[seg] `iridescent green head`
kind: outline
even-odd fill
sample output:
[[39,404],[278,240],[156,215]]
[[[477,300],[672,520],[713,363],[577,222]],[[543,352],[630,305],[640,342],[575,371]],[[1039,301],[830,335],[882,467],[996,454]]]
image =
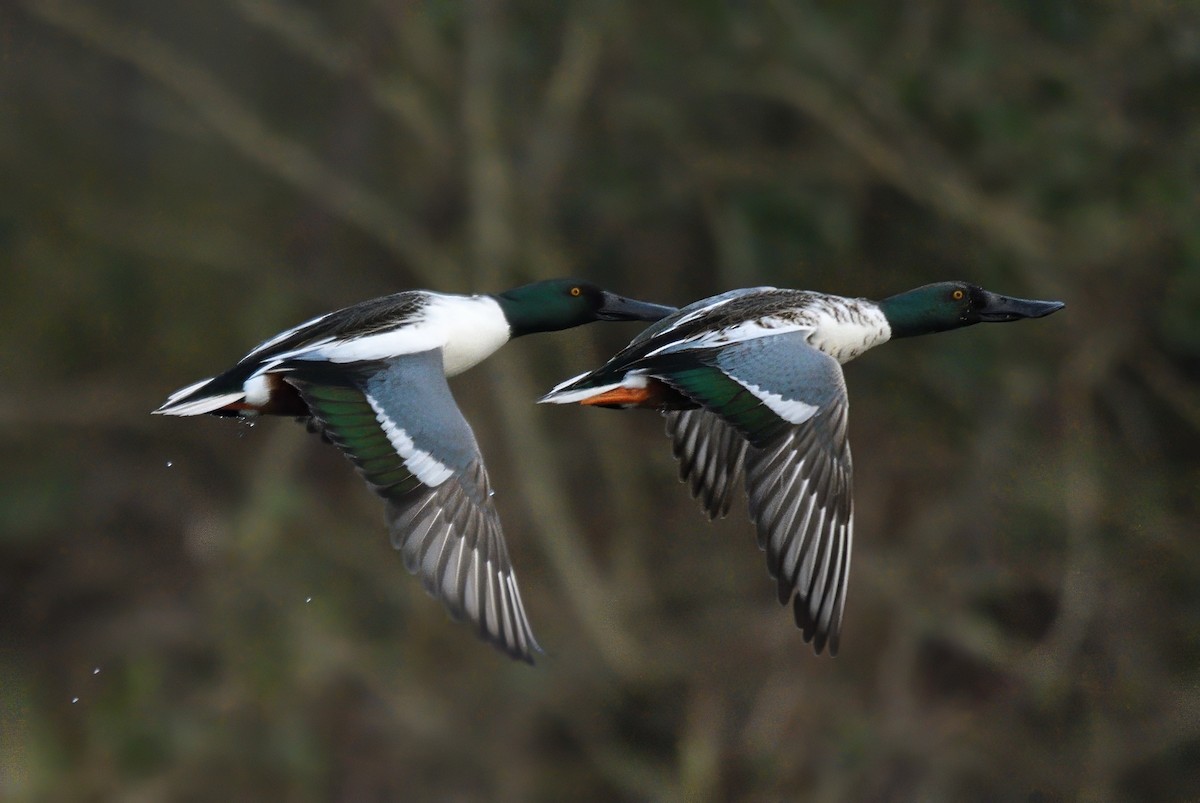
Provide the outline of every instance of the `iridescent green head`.
[[572,279],[556,279],[532,283],[503,292],[494,296],[508,321],[514,337],[536,332],[557,331],[600,320],[619,321],[656,321],[676,311],[673,307],[666,306],[625,298],[604,290],[590,282]]
[[1005,322],[1046,316],[1063,308],[1066,304],[1056,301],[1028,300],[999,295],[965,282],[943,282],[923,286],[885,299],[878,304],[891,326],[893,339],[956,329],[982,322]]

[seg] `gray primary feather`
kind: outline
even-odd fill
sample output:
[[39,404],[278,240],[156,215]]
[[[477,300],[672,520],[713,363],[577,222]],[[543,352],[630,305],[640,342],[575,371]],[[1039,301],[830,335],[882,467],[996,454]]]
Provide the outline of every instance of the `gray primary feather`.
[[666,412],[667,432],[672,441],[673,454],[679,462],[680,479],[688,483],[692,496],[699,499],[710,520],[727,515],[736,489],[742,481],[743,463],[747,442],[733,427],[714,414],[702,409]]
[[840,364],[830,356],[811,346],[808,341],[809,333],[802,330],[737,342],[719,349],[713,362],[722,371],[746,385],[752,385],[780,396],[784,401],[796,401],[822,408],[846,396],[844,377]]
[[837,653],[848,579],[853,529],[852,468],[849,444],[845,436],[846,407],[844,403],[821,410],[815,417],[780,436],[773,446],[748,449],[745,469],[750,515],[756,526],[760,547],[766,551],[769,572],[777,581],[781,604],[792,598],[796,623],[819,652],[828,642],[831,654]]

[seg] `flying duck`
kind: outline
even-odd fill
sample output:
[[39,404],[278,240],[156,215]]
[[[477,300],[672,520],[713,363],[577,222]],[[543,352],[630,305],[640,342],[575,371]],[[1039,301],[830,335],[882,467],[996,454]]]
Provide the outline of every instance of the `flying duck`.
[[1005,322],[1046,316],[1066,306],[1062,302],[1012,299],[964,282],[943,282],[924,286],[878,301],[767,287],[734,290],[693,303],[646,329],[602,367],[559,384],[540,401],[620,408],[643,407],[663,410],[680,474],[711,520],[728,513],[736,486],[745,481],[749,511],[782,605],[793,602],[795,622],[819,655],[827,644],[831,655],[837,654],[848,580],[853,529],[852,470],[848,438],[848,397],[841,365],[889,339],[946,331],[985,322]]
[[570,328],[595,321],[657,321],[676,309],[621,297],[585,281],[565,279],[536,282],[493,295],[457,295],[418,290],[399,292],[322,315],[276,335],[259,344],[228,371],[175,391],[154,414],[184,416],[204,414],[250,417],[264,414],[297,416],[344,452],[373,490],[387,501],[386,514],[393,545],[402,552],[405,565],[455,618],[470,621],[480,637],[511,656],[532,663],[534,652],[541,650],[531,630],[505,546],[483,458],[469,424],[456,405],[446,380],[478,364],[515,336]]

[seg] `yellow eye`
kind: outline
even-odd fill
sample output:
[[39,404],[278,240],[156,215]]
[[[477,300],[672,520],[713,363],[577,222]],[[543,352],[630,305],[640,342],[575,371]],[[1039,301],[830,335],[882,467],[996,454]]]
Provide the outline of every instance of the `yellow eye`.
[[960,300],[964,297],[964,293],[962,289],[957,289],[952,292],[952,298],[955,300]]
[[580,287],[576,286],[571,288],[570,293],[571,296],[576,297],[580,296],[582,291]]

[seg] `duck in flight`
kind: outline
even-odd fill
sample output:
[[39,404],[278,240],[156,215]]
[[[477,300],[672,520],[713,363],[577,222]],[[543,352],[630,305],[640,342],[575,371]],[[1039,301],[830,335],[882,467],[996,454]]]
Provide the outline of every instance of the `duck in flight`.
[[657,321],[676,309],[622,297],[584,281],[568,279],[536,282],[493,295],[453,295],[420,290],[405,291],[364,302],[320,316],[278,334],[258,345],[229,370],[176,391],[154,414],[184,416],[205,414],[248,417],[264,414],[299,416],[347,455],[373,490],[386,500],[386,514],[393,545],[402,552],[406,566],[456,619],[467,619],[481,637],[512,657],[531,662],[539,647],[531,629],[508,556],[483,459],[470,426],[458,408],[445,380],[478,364],[515,336],[566,329],[595,321]]
[[847,433],[849,401],[841,365],[890,339],[951,330],[986,322],[1006,322],[1046,316],[1066,306],[1062,302],[1014,299],[962,282],[943,282],[920,287],[879,301],[768,287],[740,289],[698,301],[648,327],[602,367],[558,385],[540,401],[621,408],[644,407],[663,410],[681,476],[711,520],[728,513],[736,487],[744,482],[750,513],[782,605],[792,602],[795,622],[819,655],[827,644],[831,655],[837,654],[848,581],[853,530],[852,469]]

